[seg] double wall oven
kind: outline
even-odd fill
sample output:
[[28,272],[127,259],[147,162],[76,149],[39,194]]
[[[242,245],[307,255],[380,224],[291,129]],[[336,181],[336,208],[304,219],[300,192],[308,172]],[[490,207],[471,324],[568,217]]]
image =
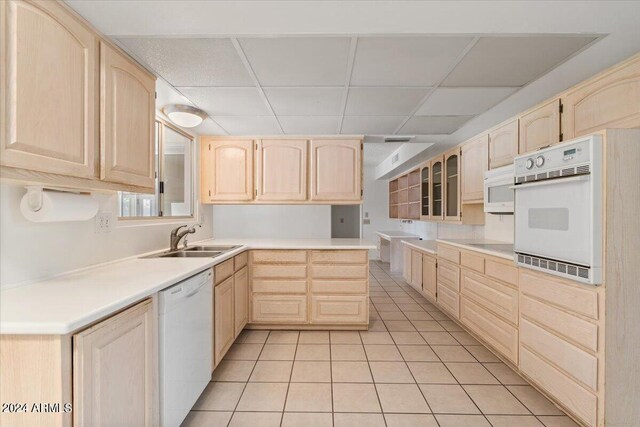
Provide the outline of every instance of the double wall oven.
[[577,139],[533,153],[517,157],[515,161],[515,231],[514,250],[517,264],[590,284],[600,284],[602,280],[602,144],[600,136],[591,136]]

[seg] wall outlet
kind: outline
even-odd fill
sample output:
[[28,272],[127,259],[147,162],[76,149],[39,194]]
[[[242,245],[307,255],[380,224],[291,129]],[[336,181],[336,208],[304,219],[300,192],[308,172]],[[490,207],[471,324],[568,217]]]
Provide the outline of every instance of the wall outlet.
[[106,233],[110,233],[113,228],[115,220],[111,212],[98,212],[95,217],[95,234]]

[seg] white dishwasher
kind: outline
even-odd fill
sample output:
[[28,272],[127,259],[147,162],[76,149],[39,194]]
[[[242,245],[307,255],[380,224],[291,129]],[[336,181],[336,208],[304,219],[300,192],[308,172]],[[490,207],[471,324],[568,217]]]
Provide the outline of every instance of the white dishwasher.
[[180,425],[211,379],[213,330],[213,271],[209,269],[164,290],[159,292],[159,333],[160,409],[161,427],[176,427]]

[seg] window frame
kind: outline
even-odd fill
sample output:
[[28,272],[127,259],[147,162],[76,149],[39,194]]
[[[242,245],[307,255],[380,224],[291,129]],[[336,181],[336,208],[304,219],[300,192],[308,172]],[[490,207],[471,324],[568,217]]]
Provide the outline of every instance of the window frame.
[[[158,142],[158,157],[156,165],[155,177],[156,181],[155,187],[155,193],[158,215],[152,216],[120,216],[122,208],[121,201],[121,192],[118,192],[117,199],[117,221],[124,223],[135,222],[135,225],[140,225],[146,222],[150,224],[179,222],[183,223],[187,220],[195,220],[198,216],[198,203],[196,203],[196,182],[195,178],[196,174],[197,164],[196,150],[197,146],[197,137],[187,132],[166,120],[156,116],[155,120]],[[171,216],[162,215],[162,210],[164,203],[164,192],[160,192],[160,182],[164,168],[164,136],[165,126],[179,134],[190,140],[190,153],[189,157],[190,167],[189,181],[190,185],[189,196],[191,209],[191,215]],[[121,226],[127,226],[126,223]]]

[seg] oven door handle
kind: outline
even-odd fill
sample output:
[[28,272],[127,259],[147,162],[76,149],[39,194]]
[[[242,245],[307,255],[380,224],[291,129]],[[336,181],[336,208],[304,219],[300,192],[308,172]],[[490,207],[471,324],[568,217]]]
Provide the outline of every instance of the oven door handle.
[[550,179],[534,182],[525,183],[511,186],[510,189],[514,189],[514,190],[527,188],[541,186],[564,183],[573,182],[581,182],[590,180],[590,175],[581,175],[579,176],[570,177],[566,178],[562,178]]

